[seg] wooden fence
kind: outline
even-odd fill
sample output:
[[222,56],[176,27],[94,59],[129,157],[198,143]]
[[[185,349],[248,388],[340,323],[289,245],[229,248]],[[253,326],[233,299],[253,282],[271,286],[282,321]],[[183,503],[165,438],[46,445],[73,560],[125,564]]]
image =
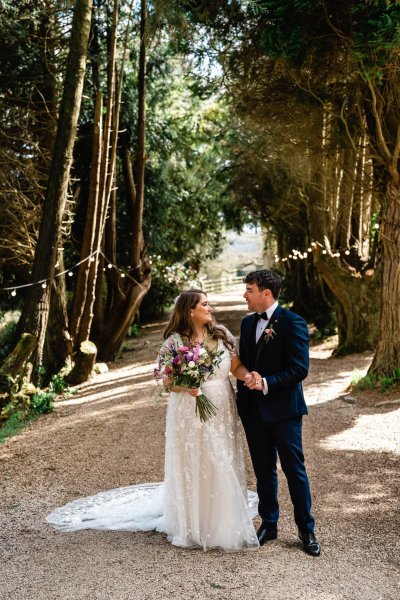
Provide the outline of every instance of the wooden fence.
[[200,283],[203,290],[207,293],[231,291],[238,289],[241,286],[243,286],[243,276],[233,276],[231,277],[223,276],[219,278],[201,280]]

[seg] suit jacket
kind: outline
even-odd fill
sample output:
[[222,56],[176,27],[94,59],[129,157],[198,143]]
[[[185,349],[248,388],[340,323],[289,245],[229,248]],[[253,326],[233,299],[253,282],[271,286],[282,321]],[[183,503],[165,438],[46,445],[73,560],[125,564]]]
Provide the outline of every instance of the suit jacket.
[[308,413],[303,394],[302,382],[308,374],[309,362],[309,335],[307,325],[304,319],[298,315],[278,305],[269,322],[267,328],[273,327],[275,334],[267,339],[264,332],[256,345],[255,334],[257,320],[254,314],[247,316],[242,320],[239,350],[241,361],[250,371],[254,370],[267,380],[268,388],[268,394],[264,395],[262,391],[250,390],[244,386],[242,381],[238,381],[237,405],[240,416],[245,420],[249,403],[257,403],[261,415],[265,421],[270,422],[282,421]]

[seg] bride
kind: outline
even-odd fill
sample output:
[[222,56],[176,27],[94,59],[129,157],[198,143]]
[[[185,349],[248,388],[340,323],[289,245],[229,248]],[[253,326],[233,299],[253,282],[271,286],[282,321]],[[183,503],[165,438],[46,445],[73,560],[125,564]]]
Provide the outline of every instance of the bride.
[[[237,355],[235,340],[228,330],[215,322],[206,294],[200,290],[187,290],[179,296],[164,334],[165,341],[161,353],[168,347],[193,346],[197,344],[218,352],[219,358],[211,374],[201,386],[201,390],[216,407],[216,413],[203,423],[196,414],[196,396],[199,390],[180,387],[170,389],[166,425],[165,472],[164,483],[137,485],[104,492],[92,497],[76,500],[50,514],[46,520],[59,530],[72,531],[87,528],[139,531],[155,530],[166,533],[169,541],[174,545],[183,547],[220,548],[229,551],[260,547],[251,518],[257,514],[257,495],[247,491],[242,438],[235,402],[235,394],[229,379],[229,372],[239,379],[249,381],[252,377]],[[165,377],[164,386],[170,383]]]

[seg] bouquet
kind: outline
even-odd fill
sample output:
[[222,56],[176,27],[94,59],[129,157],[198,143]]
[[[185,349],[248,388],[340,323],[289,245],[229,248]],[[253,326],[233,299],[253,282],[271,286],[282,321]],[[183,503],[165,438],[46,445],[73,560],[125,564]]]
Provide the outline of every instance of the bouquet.
[[184,345],[176,347],[174,340],[170,340],[161,350],[159,356],[158,365],[154,370],[154,376],[157,380],[165,379],[169,382],[166,388],[169,392],[175,386],[200,389],[196,398],[196,415],[198,414],[202,422],[206,421],[217,412],[217,408],[201,391],[200,386],[214,371],[215,367],[220,363],[223,351],[215,349],[211,349],[204,344],[198,343],[194,346]]

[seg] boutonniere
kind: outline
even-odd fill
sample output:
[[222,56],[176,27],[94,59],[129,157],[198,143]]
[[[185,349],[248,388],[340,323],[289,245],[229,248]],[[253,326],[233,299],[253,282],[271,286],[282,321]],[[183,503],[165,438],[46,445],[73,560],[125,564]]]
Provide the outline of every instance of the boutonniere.
[[264,342],[267,344],[273,337],[277,335],[273,327],[267,327],[264,331]]
[[274,326],[278,323],[279,319],[275,319],[272,323],[268,324],[268,327],[264,330],[263,335],[264,333],[264,340],[265,344],[266,344],[272,339],[277,336],[277,334],[274,328]]

